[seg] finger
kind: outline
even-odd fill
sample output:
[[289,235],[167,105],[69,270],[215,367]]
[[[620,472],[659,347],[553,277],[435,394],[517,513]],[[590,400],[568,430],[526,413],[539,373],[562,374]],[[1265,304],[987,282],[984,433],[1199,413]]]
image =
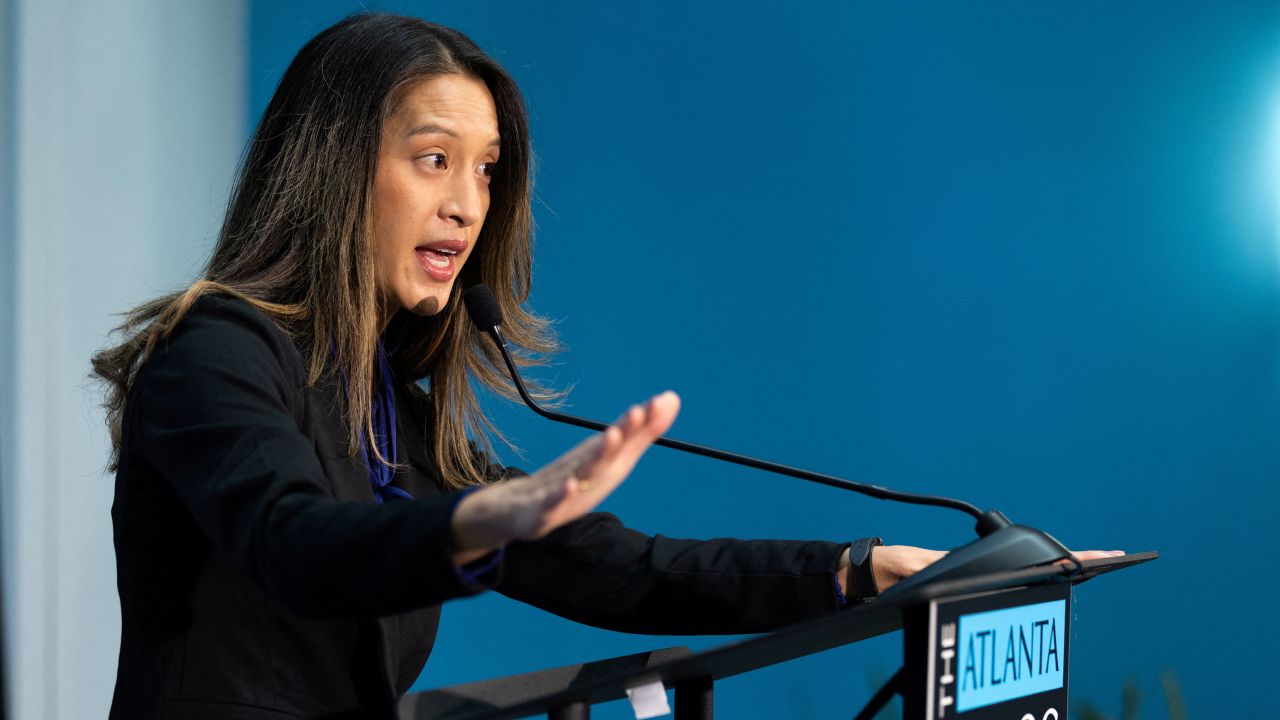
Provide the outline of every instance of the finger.
[[1066,558],[1058,560],[1053,564],[1063,566],[1072,565],[1076,562],[1084,562],[1093,560],[1110,558],[1124,555],[1124,551],[1080,551],[1072,553],[1073,558]]
[[[606,494],[619,484],[656,437],[660,436],[672,423],[679,407],[679,397],[669,391],[652,398],[643,405],[632,406],[600,435],[601,444],[592,457],[586,458],[575,468],[578,478],[593,478],[589,485],[581,489]],[[595,480],[599,476],[604,476],[605,482],[597,484]]]
[[680,404],[679,397],[673,392],[667,391],[650,399],[642,409],[641,419],[634,431],[626,435],[626,451],[633,455],[634,460],[656,439],[662,435],[671,427],[679,410]]
[[573,474],[575,470],[584,464],[594,461],[600,454],[605,441],[604,433],[590,436],[546,466],[538,473],[557,478]]
[[1116,550],[1110,551],[1091,550],[1089,551],[1083,551],[1073,552],[1076,558],[1082,561],[1100,559],[1121,556],[1125,555],[1123,551]]
[[608,427],[601,435],[602,440],[600,450],[588,464],[593,468],[609,461],[619,453],[624,443],[624,431],[616,427]]
[[626,462],[633,462],[648,444],[652,443],[652,438],[646,428],[649,422],[651,400],[643,405],[633,405],[623,412],[605,432],[610,438],[617,437],[617,443],[610,440],[592,460],[591,465],[593,470],[617,461]]
[[608,467],[617,462],[617,458],[624,441],[621,430],[615,426],[611,426],[597,436],[600,440],[598,450],[593,457],[584,458],[582,462],[576,465],[572,473],[580,491],[598,493],[610,489],[618,484],[604,482],[611,473],[606,472]]
[[639,406],[635,405],[631,405],[618,416],[611,425],[625,431],[633,421],[633,416]]
[[665,431],[678,412],[680,404],[679,398],[673,391],[666,391],[651,398],[641,405],[631,406],[613,423],[628,435],[641,431],[659,434]]
[[681,401],[678,395],[672,391],[666,391],[651,399],[648,405],[649,412],[647,417],[646,428],[654,437],[660,436],[670,428],[679,412],[681,405]]

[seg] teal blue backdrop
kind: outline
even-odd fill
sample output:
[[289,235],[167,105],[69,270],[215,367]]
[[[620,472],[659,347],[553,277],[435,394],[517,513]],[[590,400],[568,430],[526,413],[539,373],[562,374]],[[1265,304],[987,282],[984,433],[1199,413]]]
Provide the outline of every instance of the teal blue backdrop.
[[[652,392],[674,387],[686,403],[673,435],[903,489],[958,495],[1048,530],[1076,548],[1159,549],[1160,562],[1079,589],[1075,610],[1071,695],[1118,714],[1121,682],[1136,677],[1145,696],[1143,717],[1164,717],[1160,674],[1174,672],[1195,718],[1270,717],[1266,691],[1275,672],[1275,517],[1280,458],[1280,5],[1275,2],[1020,2],[783,4],[400,2],[251,1],[250,105],[256,119],[293,52],[322,27],[361,7],[413,14],[462,29],[512,71],[527,95],[538,154],[535,308],[557,319],[568,350],[542,378],[575,386],[573,409],[605,418]],[[892,505],[656,449],[605,507],[639,529],[671,535],[850,539],[878,533],[891,542],[946,548],[968,540],[971,524],[957,513]],[[683,642],[705,648],[725,638],[639,638],[582,627],[491,594],[446,606],[440,640],[418,686],[435,686]],[[721,717],[848,717],[899,661],[898,639],[893,636],[718,684]],[[536,468],[582,436],[517,408],[490,403],[499,422],[526,450],[506,461]],[[597,716],[628,717],[616,703]]]

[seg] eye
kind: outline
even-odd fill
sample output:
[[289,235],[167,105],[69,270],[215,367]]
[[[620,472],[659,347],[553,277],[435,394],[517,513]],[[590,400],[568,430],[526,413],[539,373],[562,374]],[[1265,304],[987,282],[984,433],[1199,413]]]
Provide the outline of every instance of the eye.
[[479,170],[481,175],[487,178],[493,177],[492,176],[497,163],[495,162],[490,162],[486,163],[481,163]]
[[446,169],[448,166],[447,159],[444,153],[432,153],[420,156],[416,160],[425,164],[432,169]]

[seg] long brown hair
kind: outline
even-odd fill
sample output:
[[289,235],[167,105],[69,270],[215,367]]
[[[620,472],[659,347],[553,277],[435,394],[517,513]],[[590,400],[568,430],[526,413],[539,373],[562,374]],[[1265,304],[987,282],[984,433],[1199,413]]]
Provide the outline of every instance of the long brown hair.
[[455,488],[484,481],[484,468],[471,443],[485,454],[493,451],[491,438],[505,439],[480,410],[472,378],[508,397],[516,397],[494,346],[476,330],[461,307],[460,289],[475,283],[489,284],[502,307],[504,335],[520,349],[516,360],[523,365],[539,364],[558,347],[546,321],[522,307],[530,292],[532,244],[530,146],[527,117],[521,93],[509,75],[465,36],[454,30],[409,17],[364,13],[351,16],[320,33],[305,45],[287,69],[248,146],[214,252],[200,279],[189,287],[132,309],[119,329],[124,341],[93,356],[93,371],[109,385],[105,405],[113,443],[112,469],[118,464],[125,403],[139,367],[200,297],[211,292],[231,295],[251,303],[292,336],[304,355],[310,384],[339,372],[346,378],[343,402],[349,430],[348,452],[358,453],[361,436],[372,437],[371,404],[382,299],[376,288],[371,232],[372,189],[383,124],[406,89],[420,80],[458,72],[484,81],[496,104],[502,159],[493,169],[490,207],[473,253],[460,272],[446,307],[438,315],[422,317],[401,310],[386,330],[402,340],[392,360],[398,382],[429,377],[432,449],[444,482]]

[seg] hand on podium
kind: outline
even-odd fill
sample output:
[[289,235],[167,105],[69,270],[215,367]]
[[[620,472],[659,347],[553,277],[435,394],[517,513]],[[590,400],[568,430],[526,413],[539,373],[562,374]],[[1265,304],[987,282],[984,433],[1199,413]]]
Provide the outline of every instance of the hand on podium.
[[[878,592],[883,592],[900,581],[922,570],[945,556],[948,552],[903,545],[874,546],[871,550],[871,565]],[[1124,555],[1124,551],[1116,550],[1107,551],[1091,550],[1089,551],[1072,551],[1075,558],[1081,562],[1097,559]],[[847,549],[840,559],[839,579],[842,591],[847,593],[850,586],[849,573],[850,567],[849,552]],[[1056,563],[1062,565],[1069,564],[1070,560],[1064,559]]]
[[945,556],[947,552],[902,545],[878,546],[872,549],[871,565],[877,588],[882,592],[903,579],[921,570]]

